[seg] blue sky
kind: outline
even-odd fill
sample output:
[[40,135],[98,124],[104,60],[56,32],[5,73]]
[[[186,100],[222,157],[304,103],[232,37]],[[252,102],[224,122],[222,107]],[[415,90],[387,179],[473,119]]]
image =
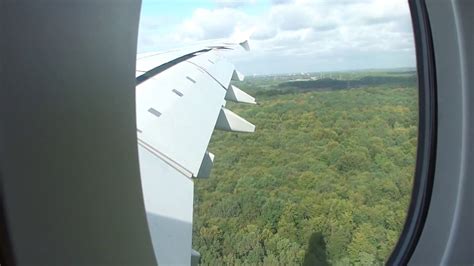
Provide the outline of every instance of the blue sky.
[[271,2],[269,0],[261,1],[256,1],[250,4],[245,4],[245,1],[225,1],[205,0],[207,1],[199,0],[195,1],[189,0],[176,0],[172,1],[166,0],[142,0],[142,16],[162,16],[171,15],[178,19],[184,19],[192,15],[193,11],[198,8],[216,9],[224,7],[238,7],[250,14],[261,14],[271,6]]
[[243,74],[263,74],[329,71],[376,68],[415,67],[415,53],[408,6],[405,0],[208,0],[188,1],[143,0],[138,43],[138,52],[158,51],[189,45],[197,41],[220,38],[231,38],[244,33],[254,32],[250,37],[251,52],[230,53],[229,57]]

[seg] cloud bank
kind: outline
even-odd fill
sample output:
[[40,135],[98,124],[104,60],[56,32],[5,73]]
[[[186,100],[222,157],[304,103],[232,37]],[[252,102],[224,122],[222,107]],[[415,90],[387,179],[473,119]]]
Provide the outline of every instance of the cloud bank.
[[[238,1],[230,0],[217,0],[215,8],[196,8],[191,15],[175,23],[167,23],[164,17],[143,18],[140,25],[139,52],[144,51],[157,50],[186,45],[196,41],[219,38],[229,38],[248,31],[254,31],[250,38],[251,52],[247,53],[241,52],[230,55],[237,66],[246,74],[290,73],[300,72],[346,70],[353,69],[404,67],[415,65],[414,43],[409,10],[406,1],[396,0],[272,0],[262,12],[250,12],[253,5],[259,5],[257,0]],[[159,21],[161,28],[150,21]]]

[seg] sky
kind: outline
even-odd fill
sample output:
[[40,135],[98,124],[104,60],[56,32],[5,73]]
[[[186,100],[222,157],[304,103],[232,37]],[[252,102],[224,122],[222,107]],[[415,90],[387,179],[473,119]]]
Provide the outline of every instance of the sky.
[[138,52],[162,51],[179,47],[186,47],[198,41],[223,38],[231,40],[243,36],[249,36],[250,52],[236,51],[228,54],[229,59],[235,64],[237,69],[247,75],[353,70],[386,68],[415,67],[416,62],[412,27],[407,0],[196,0],[142,0],[142,5],[138,41]]

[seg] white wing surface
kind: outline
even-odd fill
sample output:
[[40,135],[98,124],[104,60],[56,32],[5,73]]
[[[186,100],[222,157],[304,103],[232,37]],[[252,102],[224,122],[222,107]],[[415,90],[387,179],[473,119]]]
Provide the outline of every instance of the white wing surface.
[[142,185],[150,232],[157,260],[160,265],[190,265],[192,256],[196,257],[197,252],[192,250],[193,178],[203,178],[209,176],[215,155],[206,150],[214,129],[241,132],[254,132],[255,126],[224,107],[226,100],[247,103],[255,103],[255,99],[231,84],[232,80],[243,79],[243,75],[221,55],[225,50],[234,49],[240,46],[247,50],[249,44],[245,41],[236,43],[218,42],[208,45],[201,44],[193,47],[160,53],[149,53],[137,55],[137,79],[136,96],[137,134]]

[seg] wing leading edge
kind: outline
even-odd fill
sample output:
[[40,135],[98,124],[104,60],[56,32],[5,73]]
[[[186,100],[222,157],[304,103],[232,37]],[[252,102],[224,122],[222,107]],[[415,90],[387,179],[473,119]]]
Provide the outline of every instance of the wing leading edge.
[[254,132],[255,126],[224,107],[226,100],[236,102],[255,104],[255,99],[232,84],[231,80],[243,80],[244,76],[220,54],[223,50],[234,49],[240,46],[246,50],[250,49],[246,40],[238,43],[214,42],[209,45],[200,45],[189,48],[163,53],[150,53],[137,56],[137,83],[136,92],[137,136],[142,184],[149,228],[158,264],[174,264],[187,265],[191,263],[191,255],[194,262],[198,253],[192,250],[193,178],[208,178],[214,161],[214,155],[207,148],[214,129],[238,132]]

